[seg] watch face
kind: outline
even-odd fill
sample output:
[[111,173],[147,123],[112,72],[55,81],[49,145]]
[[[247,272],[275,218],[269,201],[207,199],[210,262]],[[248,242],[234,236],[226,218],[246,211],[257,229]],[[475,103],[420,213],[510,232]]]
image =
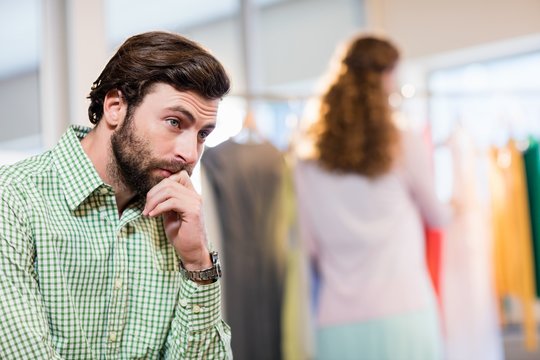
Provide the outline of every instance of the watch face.
[[216,265],[219,261],[218,255],[217,251],[214,251],[210,253],[212,264]]

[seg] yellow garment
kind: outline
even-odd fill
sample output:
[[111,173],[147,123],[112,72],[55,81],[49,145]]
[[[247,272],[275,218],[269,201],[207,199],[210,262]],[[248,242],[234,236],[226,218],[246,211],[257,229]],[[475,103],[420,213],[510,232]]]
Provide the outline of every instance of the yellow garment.
[[313,348],[311,336],[312,329],[311,325],[309,300],[307,286],[307,276],[305,266],[305,253],[300,249],[296,249],[289,252],[288,267],[287,272],[283,316],[282,325],[284,326],[282,331],[283,337],[282,343],[284,360],[307,360],[312,358]]
[[313,320],[311,316],[308,265],[308,253],[300,242],[297,225],[295,193],[292,178],[292,159],[286,158],[288,164],[284,187],[285,205],[283,211],[287,211],[289,222],[289,244],[284,293],[284,301],[282,311],[282,352],[284,360],[308,360],[313,358]]
[[[490,165],[490,187],[491,191],[494,238],[494,256],[496,288],[499,296],[512,295],[521,301],[526,348],[533,351],[537,346],[536,323],[534,314],[535,292],[531,230],[529,214],[524,166],[522,156],[513,140],[503,149],[492,149]],[[501,314],[504,323],[504,314]]]

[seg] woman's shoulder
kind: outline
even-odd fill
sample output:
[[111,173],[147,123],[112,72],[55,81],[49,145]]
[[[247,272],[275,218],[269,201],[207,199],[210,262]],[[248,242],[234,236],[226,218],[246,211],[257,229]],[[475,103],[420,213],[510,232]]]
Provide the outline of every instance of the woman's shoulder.
[[415,153],[419,151],[425,151],[429,142],[425,127],[420,124],[413,121],[404,115],[396,112],[393,116],[395,124],[398,130],[400,139],[400,152],[403,154]]
[[425,126],[400,112],[394,112],[392,116],[393,116],[393,121],[399,133],[402,140],[408,142],[413,142],[421,139],[425,141]]
[[314,158],[308,158],[296,158],[294,162],[294,166],[293,167],[296,174],[302,174],[312,176],[317,176],[317,174],[321,175],[324,171],[321,167],[320,163]]

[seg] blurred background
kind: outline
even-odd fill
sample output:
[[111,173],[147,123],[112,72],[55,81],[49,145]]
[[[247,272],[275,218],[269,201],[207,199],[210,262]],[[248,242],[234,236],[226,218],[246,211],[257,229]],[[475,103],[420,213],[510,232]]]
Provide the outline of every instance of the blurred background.
[[[221,104],[217,128],[206,144],[212,148],[241,131],[246,114],[246,101],[254,103],[256,125],[260,133],[284,153],[289,148],[305,114],[307,101],[318,93],[320,78],[327,68],[336,46],[358,32],[385,34],[401,48],[403,60],[399,69],[399,91],[390,98],[393,107],[414,126],[429,132],[433,147],[433,159],[438,194],[443,201],[450,201],[456,186],[455,166],[447,141],[458,126],[466,131],[478,153],[502,146],[514,139],[524,151],[530,139],[540,137],[540,1],[533,0],[193,0],[0,0],[0,165],[8,164],[53,147],[69,124],[89,125],[86,99],[92,83],[117,47],[130,35],[149,30],[167,30],[181,33],[205,46],[224,64],[232,79],[232,92]],[[506,359],[540,359],[540,351],[523,343],[523,313],[518,297],[492,295],[498,299],[500,319],[498,323]],[[491,201],[489,166],[479,161],[473,169],[479,198],[487,204]],[[460,250],[464,253],[491,249],[491,245],[477,248],[470,244]],[[540,321],[540,306],[535,296],[535,319]],[[507,158],[500,152],[496,160],[504,167]],[[468,360],[456,354],[449,353],[448,358]],[[485,282],[497,281],[486,277]]]

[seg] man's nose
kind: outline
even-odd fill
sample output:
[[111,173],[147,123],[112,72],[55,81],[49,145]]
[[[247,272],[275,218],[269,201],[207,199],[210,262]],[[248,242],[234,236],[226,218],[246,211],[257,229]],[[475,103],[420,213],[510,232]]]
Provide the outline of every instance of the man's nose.
[[195,165],[198,159],[199,146],[197,135],[190,132],[183,134],[186,136],[183,136],[177,140],[175,151],[175,156],[180,159],[185,163],[191,165]]

